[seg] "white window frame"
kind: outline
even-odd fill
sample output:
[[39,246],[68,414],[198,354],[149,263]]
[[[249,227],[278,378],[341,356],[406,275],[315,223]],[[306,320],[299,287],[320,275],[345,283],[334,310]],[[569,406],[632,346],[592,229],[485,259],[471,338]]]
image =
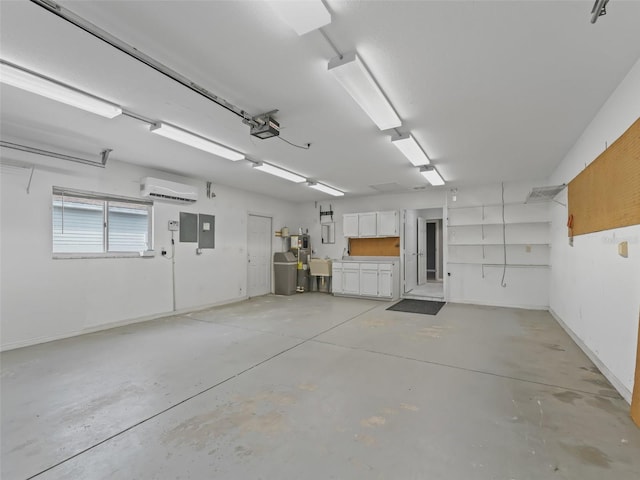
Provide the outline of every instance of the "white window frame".
[[[154,241],[154,203],[152,200],[112,195],[53,186],[52,191],[52,198],[50,206],[51,210],[51,237],[52,259],[123,258],[129,258],[154,257],[153,245]],[[103,252],[53,252],[53,242],[54,234],[53,229],[54,201],[57,196],[67,197],[101,201],[104,202],[103,215]],[[108,219],[109,213],[109,201],[121,203],[129,203],[141,206],[147,206],[149,210],[148,225],[148,249],[143,251],[135,251],[109,252],[109,223]]]

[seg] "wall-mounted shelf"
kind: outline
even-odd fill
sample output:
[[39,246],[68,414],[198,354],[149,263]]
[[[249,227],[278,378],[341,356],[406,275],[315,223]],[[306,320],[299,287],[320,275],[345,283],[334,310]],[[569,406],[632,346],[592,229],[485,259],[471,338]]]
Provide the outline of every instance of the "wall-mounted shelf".
[[[450,223],[447,224],[448,227],[465,227],[488,226],[501,226],[504,224],[501,222],[482,222],[480,223],[462,223],[458,224]],[[510,221],[512,222],[504,222],[507,227],[511,226],[524,225],[546,224],[549,225],[552,223],[549,221],[528,221],[516,222]]]
[[[502,247],[503,243],[453,243],[449,242],[449,246],[459,247],[478,246],[498,246]],[[551,246],[551,243],[522,242],[522,243],[509,242],[505,244],[508,246]]]

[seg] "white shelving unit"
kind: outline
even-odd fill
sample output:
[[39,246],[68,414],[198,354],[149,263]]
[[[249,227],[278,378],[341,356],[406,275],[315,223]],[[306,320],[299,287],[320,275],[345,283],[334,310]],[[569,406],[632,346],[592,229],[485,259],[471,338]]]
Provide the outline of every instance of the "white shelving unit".
[[[502,205],[483,205],[463,207],[449,207],[448,212],[448,265],[476,265],[480,267],[482,278],[485,278],[485,267],[530,268],[549,268],[550,256],[550,215],[547,203],[526,204],[522,203],[510,203],[504,205],[504,228],[502,214]],[[505,248],[506,250],[506,265],[504,260]]]

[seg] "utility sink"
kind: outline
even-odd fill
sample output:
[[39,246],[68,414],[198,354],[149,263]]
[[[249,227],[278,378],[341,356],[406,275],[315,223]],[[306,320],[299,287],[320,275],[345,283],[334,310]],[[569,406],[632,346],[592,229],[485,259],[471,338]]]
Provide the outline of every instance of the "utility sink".
[[330,259],[310,258],[310,274],[313,276],[332,276],[332,262]]

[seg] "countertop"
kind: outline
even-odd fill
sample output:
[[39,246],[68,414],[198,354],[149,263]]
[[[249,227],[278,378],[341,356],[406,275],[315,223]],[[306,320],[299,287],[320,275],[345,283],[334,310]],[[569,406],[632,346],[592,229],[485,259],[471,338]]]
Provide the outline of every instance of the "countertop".
[[392,256],[376,256],[372,257],[366,256],[347,256],[340,259],[333,259],[332,262],[351,263],[394,263],[400,261],[400,257]]

